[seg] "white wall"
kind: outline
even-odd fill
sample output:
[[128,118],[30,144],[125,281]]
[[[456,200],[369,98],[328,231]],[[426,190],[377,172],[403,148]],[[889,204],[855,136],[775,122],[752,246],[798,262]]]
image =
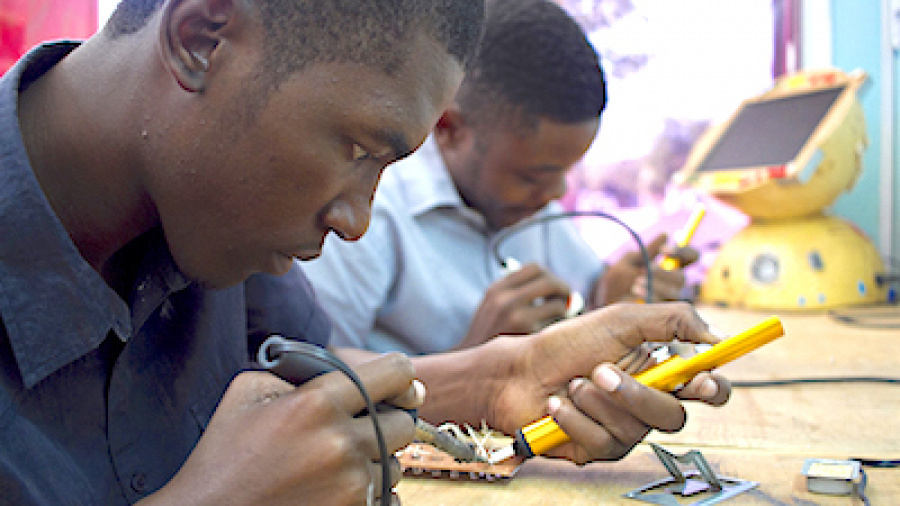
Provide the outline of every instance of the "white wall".
[[120,0],[98,0],[98,26],[101,27],[105,24],[109,17],[112,13],[119,1]]

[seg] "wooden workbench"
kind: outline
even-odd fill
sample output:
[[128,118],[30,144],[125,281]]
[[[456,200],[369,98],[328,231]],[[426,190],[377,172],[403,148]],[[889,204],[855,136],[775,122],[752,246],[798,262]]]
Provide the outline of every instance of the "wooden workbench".
[[[677,434],[653,433],[647,438],[678,454],[695,449],[702,453],[718,475],[759,482],[757,488],[721,503],[728,505],[859,505],[860,499],[809,493],[801,469],[806,457],[845,459],[850,457],[900,459],[900,385],[864,383],[826,383],[757,388],[736,388],[728,404],[719,408],[689,402],[687,427]],[[571,463],[538,458],[524,463],[513,478],[491,482],[427,477],[404,478],[397,488],[404,506],[470,505],[499,506],[629,504],[635,506],[646,503],[622,497],[624,493],[669,476],[648,445],[642,444],[621,461],[577,467]],[[860,328],[841,323],[824,314],[780,314],[786,336],[720,369],[733,381],[845,376],[900,376],[900,331]],[[869,480],[865,492],[873,506],[900,505],[900,468],[864,468]],[[710,324],[729,334],[737,333],[775,313],[698,308]]]

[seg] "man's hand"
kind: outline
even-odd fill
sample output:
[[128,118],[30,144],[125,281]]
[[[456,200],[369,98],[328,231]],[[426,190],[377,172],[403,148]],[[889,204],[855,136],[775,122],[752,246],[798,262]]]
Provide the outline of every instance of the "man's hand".
[[466,348],[480,344],[500,335],[519,335],[537,332],[548,324],[564,318],[571,290],[567,284],[537,264],[528,264],[491,285],[486,292],[481,304],[473,318],[466,336],[456,349]]
[[[354,417],[366,407],[355,384],[338,371],[322,375],[296,388],[267,372],[245,372],[235,378],[226,392],[200,441],[178,474],[159,492],[150,498],[147,504],[268,504],[366,504],[367,495],[376,500],[381,494],[380,454],[370,416]],[[423,399],[423,389],[413,381],[414,370],[408,359],[398,354],[388,354],[354,367],[374,403],[385,402],[407,408],[419,407]],[[415,432],[412,418],[402,410],[379,410],[378,418],[390,454],[412,441]],[[399,464],[392,458],[392,480],[395,485],[400,476]]]
[[[610,265],[596,283],[594,288],[593,307],[600,307],[617,302],[633,299],[646,300],[647,291],[646,267],[640,252],[630,252],[623,255],[621,259]],[[646,248],[653,271],[653,301],[671,301],[680,299],[685,280],[682,269],[668,270],[662,269],[654,259],[661,254],[677,258],[682,268],[696,261],[700,255],[691,247],[671,248],[666,246],[666,235],[657,236]]]
[[[678,397],[643,386],[615,365],[645,342],[665,342],[673,340],[701,343],[719,342],[689,304],[682,303],[662,304],[620,304],[601,309],[551,326],[535,336],[517,340],[507,348],[521,350],[505,383],[494,396],[488,424],[509,434],[525,425],[550,413],[573,441],[558,448],[549,455],[564,457],[579,463],[621,458],[651,430],[677,431],[684,425],[686,415],[679,398],[700,400],[716,406],[725,403],[730,395],[730,385],[726,379],[714,373],[701,373],[679,391]],[[504,344],[502,340],[496,340],[497,347]]]

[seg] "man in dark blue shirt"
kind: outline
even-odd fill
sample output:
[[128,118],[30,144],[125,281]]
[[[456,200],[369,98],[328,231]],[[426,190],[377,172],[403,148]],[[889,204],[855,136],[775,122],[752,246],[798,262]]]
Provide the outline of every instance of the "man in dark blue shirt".
[[[0,427],[0,504],[129,504],[170,484],[155,501],[259,504],[289,500],[336,504],[364,499],[378,455],[369,421],[352,417],[363,408],[355,388],[342,378],[328,378],[300,404],[273,417],[265,414],[279,403],[261,402],[291,387],[266,373],[238,373],[249,365],[248,344],[274,332],[325,345],[330,327],[291,256],[313,256],[329,227],[358,233],[339,222],[357,218],[357,194],[369,192],[387,158],[355,160],[350,157],[358,142],[377,155],[401,142],[403,155],[424,136],[458,83],[463,61],[476,40],[482,9],[477,2],[462,2],[441,12],[418,0],[398,3],[395,12],[359,11],[368,29],[357,28],[338,3],[297,2],[292,10],[270,11],[267,2],[180,1],[153,8],[149,2],[125,0],[103,31],[82,45],[62,43],[35,48],[0,80]],[[411,395],[412,367],[395,355],[359,371],[375,401]],[[318,79],[349,78],[370,90],[345,101],[347,109],[321,112],[333,98],[357,91],[342,83],[332,94],[295,92],[301,66]],[[384,48],[309,42],[292,60],[264,61],[261,55],[294,53],[293,28],[312,37],[339,29],[384,43]],[[413,427],[407,414],[388,414],[384,432],[392,451],[408,441]],[[377,136],[384,107],[408,103],[407,117],[394,113],[390,142]],[[432,65],[423,67],[428,83],[412,84],[408,55],[428,51]],[[184,464],[210,424],[225,427],[202,439],[207,449]],[[329,18],[328,26],[302,18],[310,7]],[[374,93],[391,102],[362,113],[351,112],[372,102]],[[320,71],[333,59],[345,61],[351,72]],[[310,122],[293,118],[294,111],[317,108]],[[418,27],[396,34],[397,22]],[[471,29],[446,31],[447,25],[468,24]],[[300,154],[300,148],[321,153],[318,159]],[[270,455],[260,461],[247,456],[254,451]],[[220,417],[209,422],[221,399]]]
[[[293,261],[316,257],[329,230],[351,241],[367,229],[372,193],[383,168],[420,145],[457,89],[481,26],[482,6],[474,0],[396,0],[380,2],[334,0],[122,0],[106,28],[83,44],[51,44],[35,49],[0,79],[0,504],[360,504],[381,488],[376,438],[357,388],[340,374],[323,375],[296,388],[266,372],[246,371],[248,345],[273,332],[324,344],[329,327]],[[362,359],[345,353],[374,401],[414,408],[433,420],[485,421],[506,432],[550,412],[573,440],[553,453],[580,462],[621,457],[651,429],[678,430],[686,418],[677,398],[643,387],[612,365],[646,339],[715,340],[690,308],[683,305],[610,308],[515,341],[501,338],[459,354],[425,357],[415,363],[398,354]],[[414,423],[403,410],[378,412],[388,450],[398,449],[412,440]],[[730,394],[726,379],[702,373],[680,395],[721,405]],[[416,376],[430,385],[426,404]]]

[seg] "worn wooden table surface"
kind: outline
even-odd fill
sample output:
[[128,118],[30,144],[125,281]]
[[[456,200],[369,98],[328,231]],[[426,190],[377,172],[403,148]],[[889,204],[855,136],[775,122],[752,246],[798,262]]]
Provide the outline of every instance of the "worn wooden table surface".
[[[900,385],[861,383],[826,383],[757,388],[736,388],[727,406],[716,408],[689,403],[687,427],[677,434],[652,433],[648,438],[677,454],[699,449],[718,475],[759,482],[757,488],[721,503],[731,505],[783,504],[788,505],[861,505],[859,498],[808,493],[801,469],[806,458],[846,459],[851,457],[900,459]],[[734,381],[811,377],[866,376],[900,377],[900,331],[859,328],[839,322],[825,314],[798,314],[728,310],[700,307],[700,312],[712,325],[729,334],[737,333],[773,314],[781,316],[786,336],[720,369]],[[622,461],[578,467],[570,463],[539,458],[526,462],[512,479],[494,482],[426,477],[403,478],[398,488],[404,506],[461,505],[550,505],[647,504],[622,497],[626,493],[668,475],[648,445],[643,443]],[[866,493],[873,506],[900,505],[900,468],[864,468],[868,478]]]

